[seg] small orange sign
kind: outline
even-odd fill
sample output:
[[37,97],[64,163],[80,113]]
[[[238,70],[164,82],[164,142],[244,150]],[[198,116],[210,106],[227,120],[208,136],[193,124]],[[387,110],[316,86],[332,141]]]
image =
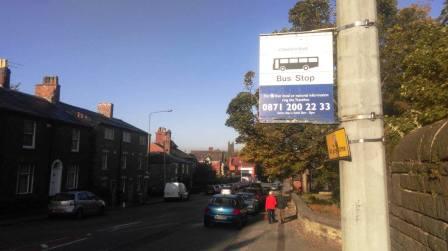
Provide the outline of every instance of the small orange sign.
[[326,136],[326,140],[329,158],[331,160],[346,159],[350,158],[350,151],[347,137],[344,128],[341,128],[331,133]]

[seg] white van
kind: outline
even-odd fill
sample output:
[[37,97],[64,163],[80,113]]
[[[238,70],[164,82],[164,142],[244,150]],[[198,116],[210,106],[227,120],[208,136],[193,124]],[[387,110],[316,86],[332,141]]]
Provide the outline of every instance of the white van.
[[182,200],[188,200],[189,198],[189,194],[184,184],[179,182],[170,182],[165,184],[164,193],[164,199],[165,201],[173,199]]

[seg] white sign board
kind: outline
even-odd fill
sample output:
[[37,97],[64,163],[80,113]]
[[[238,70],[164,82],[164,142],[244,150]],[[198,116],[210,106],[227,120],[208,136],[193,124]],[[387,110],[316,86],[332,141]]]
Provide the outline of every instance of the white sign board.
[[260,121],[268,123],[283,122],[318,123],[334,123],[333,84],[333,73],[334,69],[333,62],[333,36],[331,32],[312,33],[277,35],[260,35],[260,105],[259,111]]

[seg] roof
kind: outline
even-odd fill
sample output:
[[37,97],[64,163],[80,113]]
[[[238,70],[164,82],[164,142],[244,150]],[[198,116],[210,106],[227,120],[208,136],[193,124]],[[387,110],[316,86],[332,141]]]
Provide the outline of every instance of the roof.
[[0,109],[8,110],[17,112],[33,116],[51,120],[58,121],[81,126],[86,126],[86,124],[82,122],[75,117],[68,113],[61,107],[46,100],[42,98],[17,91],[4,88],[0,88]]
[[239,196],[234,194],[218,194],[211,196],[214,198],[223,197],[232,198],[236,199],[240,197]]
[[132,131],[139,133],[146,134],[146,132],[119,119],[113,118],[109,118],[99,113],[95,112],[82,108],[74,106],[62,102],[58,102],[60,103],[56,104],[66,111],[74,116],[78,117],[80,119],[84,122],[92,126],[96,126],[102,124],[127,130]]
[[227,154],[226,153],[226,152],[218,150],[208,151],[199,151],[193,150],[192,149],[191,154],[195,155],[198,160],[199,161],[203,161],[208,157],[210,157],[211,161],[223,161]]
[[0,88],[0,109],[18,112],[38,117],[82,126],[93,127],[102,124],[144,134],[146,134],[146,132],[127,123],[119,119],[106,117],[101,114],[78,107],[63,103],[64,102],[53,103],[49,102],[43,98],[13,90],[4,88]]

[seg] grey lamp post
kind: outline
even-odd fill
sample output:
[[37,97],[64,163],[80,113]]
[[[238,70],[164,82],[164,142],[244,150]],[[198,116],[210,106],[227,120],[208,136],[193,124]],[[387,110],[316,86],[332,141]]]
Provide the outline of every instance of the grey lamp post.
[[[150,158],[150,153],[151,135],[151,118],[153,114],[160,113],[166,113],[174,111],[171,109],[167,110],[162,110],[150,112],[148,115],[148,170],[149,172]],[[164,167],[164,184],[165,182],[165,165]]]

